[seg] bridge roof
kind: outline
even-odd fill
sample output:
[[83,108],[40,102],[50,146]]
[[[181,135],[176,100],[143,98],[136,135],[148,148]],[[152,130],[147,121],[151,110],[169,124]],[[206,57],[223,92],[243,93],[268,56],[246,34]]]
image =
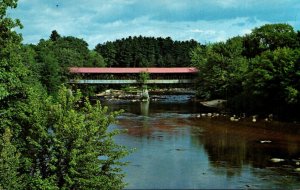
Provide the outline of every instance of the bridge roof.
[[71,73],[96,73],[110,74],[125,73],[139,73],[143,72],[152,73],[169,73],[167,74],[176,73],[196,73],[198,72],[197,68],[193,67],[173,67],[165,68],[167,67],[161,68],[157,68],[152,67],[144,68],[108,68],[102,67],[104,68],[96,67],[71,67],[69,69]]

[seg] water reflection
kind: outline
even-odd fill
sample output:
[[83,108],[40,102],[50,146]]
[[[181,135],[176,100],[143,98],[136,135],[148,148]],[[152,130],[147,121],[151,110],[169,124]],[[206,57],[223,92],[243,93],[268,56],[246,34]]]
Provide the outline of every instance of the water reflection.
[[[222,167],[226,162],[226,166],[233,167],[240,167],[244,165],[250,164],[256,167],[261,167],[259,168],[267,167],[272,165],[271,158],[282,158],[287,161],[300,156],[300,151],[299,136],[291,134],[277,132],[259,128],[252,128],[248,126],[243,126],[243,124],[234,125],[230,122],[225,121],[219,122],[214,122],[210,120],[196,121],[199,126],[205,130],[205,135],[198,136],[192,135],[193,142],[199,144],[203,144],[210,157],[213,166],[219,167],[220,161]],[[260,142],[267,139],[271,143],[262,143]]]
[[[132,163],[124,169],[127,175],[126,180],[129,184],[128,188],[175,188],[179,189],[190,188],[290,188],[300,188],[300,174],[293,171],[296,166],[294,160],[300,158],[300,139],[298,134],[277,132],[261,127],[254,126],[247,123],[233,123],[227,120],[218,119],[214,120],[210,119],[200,119],[193,117],[193,114],[203,111],[196,105],[191,106],[186,102],[183,104],[178,102],[174,103],[161,102],[151,103],[144,102],[140,103],[120,104],[114,108],[123,108],[127,111],[123,115],[119,117],[119,123],[117,127],[128,129],[128,133],[117,137],[117,142],[131,148],[135,148],[138,150],[125,159]],[[285,162],[278,163],[274,163],[269,160],[272,158],[282,158]],[[261,143],[262,140],[270,140],[272,143]]]
[[141,115],[146,116],[150,115],[149,114],[149,109],[150,101],[142,101],[144,102],[140,102],[140,105]]

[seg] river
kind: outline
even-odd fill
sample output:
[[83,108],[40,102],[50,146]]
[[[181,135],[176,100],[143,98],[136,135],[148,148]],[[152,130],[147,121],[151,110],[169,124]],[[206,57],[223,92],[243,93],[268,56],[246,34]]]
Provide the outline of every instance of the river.
[[289,189],[300,189],[300,163],[300,131],[297,127],[279,123],[274,121],[270,122],[259,120],[255,123],[248,119],[237,122],[231,122],[228,117],[217,117],[213,118],[205,117],[198,118],[198,113],[206,113],[210,111],[194,103],[188,101],[190,95],[182,96],[171,95],[155,102],[103,102],[113,110],[124,109],[124,113],[118,117],[118,123],[111,126],[112,128],[127,129],[127,133],[116,136],[114,141],[135,151],[122,160],[130,163],[124,168],[125,180],[128,189],[213,189],[248,189],[268,189],[272,188]]

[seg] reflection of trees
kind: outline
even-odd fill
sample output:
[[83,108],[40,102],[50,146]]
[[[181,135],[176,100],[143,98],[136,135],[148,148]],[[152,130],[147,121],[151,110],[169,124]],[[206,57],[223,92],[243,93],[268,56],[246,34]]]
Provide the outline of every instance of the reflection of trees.
[[[300,157],[300,147],[299,140],[290,138],[297,138],[290,135],[267,131],[261,129],[235,125],[230,122],[214,122],[210,120],[203,120],[196,123],[205,129],[203,133],[202,131],[200,136],[192,136],[192,143],[202,144],[209,157],[210,163],[214,168],[218,168],[217,172],[221,172],[222,174],[226,173],[228,177],[240,174],[244,165],[252,164],[251,165],[256,168],[263,168],[273,166],[281,166],[276,163],[269,162],[271,158],[283,158],[287,160],[284,164],[291,164],[291,159]],[[263,144],[258,141],[264,139],[269,139],[273,141],[271,144]],[[197,129],[193,129],[192,133],[195,134],[199,133]],[[287,143],[283,143],[275,144],[280,141],[289,142]]]
[[141,115],[148,116],[149,114],[149,107],[150,101],[146,101],[144,102],[140,102],[140,105]]
[[197,139],[204,145],[204,149],[207,151],[211,165],[216,168],[225,168],[226,170],[224,171],[228,177],[240,174],[241,170],[243,164],[245,164],[246,158],[246,149],[247,145],[244,139],[236,138],[225,128],[220,128],[218,131],[214,130],[208,130],[202,137]]

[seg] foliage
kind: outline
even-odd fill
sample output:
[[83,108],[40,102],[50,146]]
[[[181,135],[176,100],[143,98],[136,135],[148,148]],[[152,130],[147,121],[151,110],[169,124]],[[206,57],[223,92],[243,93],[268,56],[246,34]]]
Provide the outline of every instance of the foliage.
[[103,44],[99,44],[95,47],[95,51],[96,51],[103,56],[107,63],[107,66],[112,67],[181,67],[188,66],[191,64],[189,55],[189,51],[197,46],[198,44],[195,40],[185,41],[174,41],[169,37],[165,38],[143,37],[142,36],[134,37],[129,36],[128,38],[114,41],[115,42],[107,42]]
[[22,85],[21,83],[22,79],[26,76],[26,70],[22,64],[20,60],[20,56],[17,54],[20,48],[21,36],[12,30],[16,27],[23,27],[18,20],[13,20],[10,18],[6,17],[6,9],[11,8],[16,8],[17,4],[17,0],[9,0],[11,1],[0,2],[0,62],[0,97],[1,105],[8,103],[9,99],[14,96],[16,96],[21,93],[22,89]]
[[[80,92],[73,93],[65,87],[59,87],[66,79],[65,71],[67,67],[71,66],[78,60],[77,64],[82,64],[89,60],[94,64],[102,64],[101,57],[89,52],[85,41],[72,37],[61,37],[57,32],[53,32],[50,40],[41,40],[38,45],[21,45],[21,36],[15,32],[15,27],[21,27],[20,21],[6,17],[7,8],[16,8],[17,0],[0,1],[0,189],[107,189],[121,189],[124,185],[122,181],[123,175],[119,166],[124,164],[118,160],[128,152],[123,148],[114,143],[112,137],[119,132],[115,131],[108,132],[108,125],[115,120],[116,112],[109,113],[107,108],[101,106],[99,102],[93,107],[86,99],[81,105],[82,99]],[[48,92],[54,95],[49,97]]]
[[223,98],[227,98],[229,96],[233,96],[239,93],[241,84],[243,80],[242,77],[247,70],[247,63],[245,58],[240,55],[243,49],[242,46],[242,40],[239,36],[235,38],[230,39],[225,43],[222,42],[211,45],[199,47],[199,46],[194,50],[191,53],[192,60],[193,64],[199,68],[199,77],[202,81],[199,81],[198,90],[198,96],[205,99]]
[[107,113],[107,107],[102,107],[98,101],[93,107],[86,98],[83,107],[78,104],[81,99],[81,95],[79,91],[74,94],[64,87],[59,91],[57,102],[50,105],[50,111],[48,120],[51,142],[49,155],[51,159],[49,161],[51,166],[48,173],[52,174],[58,187],[62,189],[120,189],[123,187],[121,170],[118,166],[123,164],[118,160],[128,153],[124,149],[113,142],[112,138],[117,132],[107,132],[109,124],[114,121],[117,112]]
[[298,71],[299,73],[299,50],[295,50],[288,48],[280,48],[273,51],[269,51],[264,52],[251,61],[250,66],[252,69],[249,71],[245,80],[245,90],[249,95],[256,96],[259,100],[264,102],[265,108],[271,110],[282,109],[288,105],[295,105],[299,104],[299,95],[298,93],[300,89],[298,84],[299,78]]
[[19,173],[18,171],[19,167],[19,159],[20,155],[17,151],[15,146],[11,143],[12,134],[9,128],[6,128],[4,133],[0,140],[0,189],[7,189],[9,190],[22,189],[22,178]]
[[96,67],[105,67],[106,65],[106,64],[103,57],[95,51],[90,51],[89,54],[88,64],[85,66]]
[[290,25],[284,24],[268,24],[255,29],[249,34],[243,37],[237,37],[227,40],[226,43],[221,42],[197,47],[191,52],[191,58],[193,65],[199,68],[198,91],[198,97],[205,99],[223,98],[228,100],[228,104],[232,111],[236,112],[257,113],[274,113],[283,118],[291,116],[295,118],[300,118],[296,110],[300,103],[300,99],[299,92],[300,88],[299,81],[300,60],[299,47],[299,38]]
[[54,47],[54,42],[50,41],[41,40],[39,44],[35,47],[36,55],[36,61],[40,68],[38,71],[40,73],[36,74],[40,76],[40,81],[44,86],[49,93],[52,94],[56,92],[57,92],[59,85],[64,82],[63,74],[63,70],[60,66],[57,57],[53,51]]
[[[14,109],[15,113],[19,113],[14,117],[14,124],[20,126],[20,130],[15,137],[18,144],[19,151],[21,154],[20,163],[12,166],[18,168],[23,177],[24,187],[33,189],[121,189],[124,185],[122,181],[123,177],[120,166],[125,165],[118,160],[126,155],[127,151],[122,147],[115,144],[112,137],[120,132],[114,131],[108,132],[108,128],[111,123],[115,121],[115,116],[120,112],[113,112],[109,113],[107,107],[102,107],[98,101],[94,106],[86,99],[82,103],[82,97],[80,92],[73,92],[65,87],[61,87],[56,98],[48,97],[41,87],[37,86],[27,88],[27,100],[20,102],[16,102]],[[11,147],[10,151],[15,151]]]
[[106,66],[106,62],[102,56],[96,52],[88,49],[88,44],[84,40],[70,36],[61,36],[55,29],[51,34],[49,40],[42,40],[34,47],[35,53],[35,59],[39,66],[38,74],[36,75],[40,76],[40,80],[50,94],[54,95],[57,92],[60,85],[67,82],[69,79],[69,67],[77,66],[84,67],[102,67]]
[[247,57],[254,57],[267,50],[271,50],[272,51],[278,48],[279,47],[283,48],[284,47],[294,48],[298,46],[300,42],[297,42],[297,35],[294,31],[293,27],[287,24],[266,24],[266,25],[253,29],[252,33],[248,35],[245,36],[244,41],[245,50],[244,53]]
[[147,81],[148,80],[150,79],[150,74],[147,72],[140,72],[139,75],[139,81],[141,84],[145,84]]
[[50,36],[50,38],[52,41],[56,41],[60,38],[61,38],[60,34],[55,30],[53,30]]

